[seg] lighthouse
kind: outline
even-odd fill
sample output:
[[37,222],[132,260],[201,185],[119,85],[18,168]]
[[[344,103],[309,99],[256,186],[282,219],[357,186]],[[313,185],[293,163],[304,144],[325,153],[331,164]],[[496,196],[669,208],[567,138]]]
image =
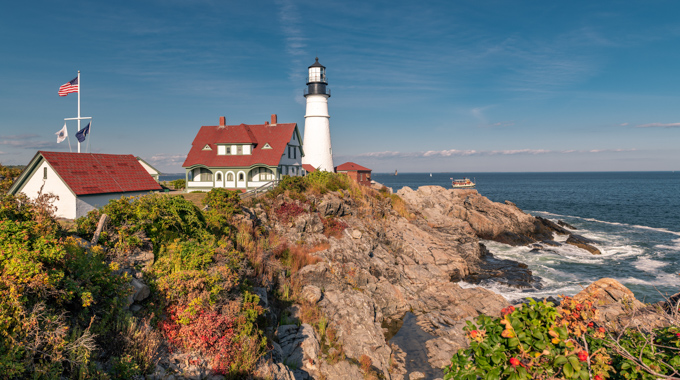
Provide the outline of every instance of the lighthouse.
[[307,87],[304,92],[306,103],[305,125],[303,146],[305,154],[302,158],[302,163],[311,165],[318,170],[333,172],[334,168],[332,156],[332,151],[328,107],[328,99],[331,95],[330,91],[327,87],[326,68],[320,64],[317,57],[315,63],[308,67],[308,72]]

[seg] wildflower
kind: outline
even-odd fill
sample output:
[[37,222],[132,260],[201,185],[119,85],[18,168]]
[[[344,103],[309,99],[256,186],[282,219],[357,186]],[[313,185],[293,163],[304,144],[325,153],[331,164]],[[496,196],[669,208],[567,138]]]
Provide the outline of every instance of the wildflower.
[[603,380],[603,379],[599,374],[595,376],[594,379],[595,380]]
[[595,326],[594,325],[593,322],[589,322],[587,326],[591,328]]
[[605,332],[605,328],[604,327],[600,327],[599,329],[598,327],[598,332],[603,333]]
[[588,355],[586,351],[580,351],[578,354],[578,359],[583,362],[584,361],[586,361],[588,357]]
[[680,337],[680,333],[676,333],[676,337]]
[[517,358],[513,357],[510,359],[510,363],[512,367],[516,367],[516,366],[520,365],[520,361]]
[[476,338],[478,334],[478,331],[476,330],[472,330],[471,332],[470,330],[470,334],[469,332],[471,338]]

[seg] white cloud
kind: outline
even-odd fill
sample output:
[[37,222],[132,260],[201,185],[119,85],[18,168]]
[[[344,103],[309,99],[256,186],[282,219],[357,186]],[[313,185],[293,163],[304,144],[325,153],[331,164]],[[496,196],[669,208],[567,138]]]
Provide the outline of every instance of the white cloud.
[[680,128],[680,123],[648,123],[650,124],[646,124],[638,125],[637,128]]
[[370,152],[357,155],[357,157],[362,157],[383,159],[396,158],[416,158],[437,157],[470,156],[488,156],[511,155],[532,155],[555,154],[574,154],[614,152],[623,152],[636,151],[636,149],[619,149],[603,149],[581,150],[558,150],[536,149],[495,150],[488,151],[466,150],[458,150],[454,149],[448,150],[431,151],[409,152],[397,152],[393,151],[375,152]]

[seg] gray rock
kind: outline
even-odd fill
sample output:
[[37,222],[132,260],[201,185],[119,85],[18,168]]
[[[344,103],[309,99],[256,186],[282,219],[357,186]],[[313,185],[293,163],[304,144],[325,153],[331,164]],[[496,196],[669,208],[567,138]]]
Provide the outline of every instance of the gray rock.
[[135,278],[133,278],[130,283],[134,289],[133,292],[133,301],[141,301],[147,298],[150,294],[150,290],[148,286],[139,280]]
[[313,304],[316,304],[321,299],[322,295],[321,291],[318,287],[311,285],[306,285],[308,286],[304,286],[301,292],[301,298]]
[[416,371],[409,373],[409,377],[408,375],[409,380],[417,380],[424,379],[425,377],[425,375],[423,373]]
[[353,230],[351,236],[355,239],[361,239],[362,235],[362,232],[358,230]]
[[570,244],[582,249],[586,250],[595,255],[600,255],[601,251],[594,246],[595,241],[576,234],[571,234],[566,241],[567,244]]
[[[315,332],[311,325],[307,324],[303,324],[299,327],[295,325],[288,325],[280,326],[277,330],[277,335],[281,349],[281,354],[283,363],[292,368],[314,374],[318,373],[319,358],[320,346]],[[296,374],[296,378],[300,377]]]

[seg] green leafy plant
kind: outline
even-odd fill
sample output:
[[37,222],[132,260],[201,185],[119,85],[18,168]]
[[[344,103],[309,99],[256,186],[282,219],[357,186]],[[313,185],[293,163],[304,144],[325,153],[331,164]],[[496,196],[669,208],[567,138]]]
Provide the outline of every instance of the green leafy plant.
[[614,336],[604,327],[598,325],[598,311],[590,301],[578,302],[569,297],[565,297],[558,308],[546,301],[538,303],[533,300],[517,309],[511,306],[503,310],[500,319],[482,315],[475,319],[475,323],[468,322],[464,329],[470,342],[470,348],[458,351],[452,358],[450,366],[445,367],[445,379],[582,379],[654,379],[661,376],[678,375],[680,368],[679,350],[680,344],[680,332],[677,326],[671,326],[645,334],[637,330],[625,330],[618,336]]

